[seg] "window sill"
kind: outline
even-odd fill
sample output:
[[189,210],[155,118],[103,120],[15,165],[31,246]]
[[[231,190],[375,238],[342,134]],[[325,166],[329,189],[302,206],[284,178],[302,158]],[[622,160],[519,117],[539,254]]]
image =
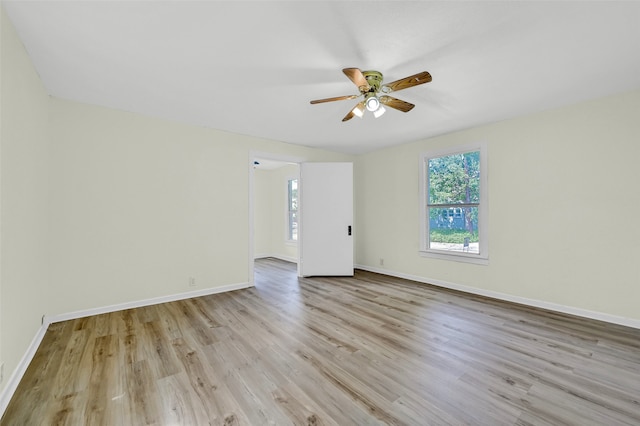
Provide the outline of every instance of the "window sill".
[[434,259],[445,260],[467,263],[482,265],[488,265],[489,261],[488,257],[483,257],[476,254],[472,254],[456,252],[455,253],[439,250],[420,250],[419,253],[421,257],[432,258]]

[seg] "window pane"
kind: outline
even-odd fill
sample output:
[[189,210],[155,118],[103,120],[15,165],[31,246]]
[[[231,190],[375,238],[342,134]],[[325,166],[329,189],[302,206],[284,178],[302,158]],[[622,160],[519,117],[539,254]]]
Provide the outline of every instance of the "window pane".
[[288,239],[295,241],[297,240],[298,230],[297,214],[298,194],[298,188],[297,179],[288,180]]
[[292,240],[297,241],[297,234],[298,230],[297,221],[297,212],[290,212],[289,215],[289,221],[290,225],[289,230],[289,239]]
[[428,200],[429,204],[460,204],[479,203],[480,199],[480,151],[475,151],[462,154],[456,154],[433,158],[428,159]]
[[451,251],[475,253],[479,254],[478,223],[478,207],[444,208],[436,208],[432,207],[428,208],[429,226],[429,241],[428,248],[433,249]]
[[292,211],[296,211],[297,209],[297,179],[293,179],[295,180],[289,180],[288,182],[289,186],[288,190],[289,198],[289,210]]

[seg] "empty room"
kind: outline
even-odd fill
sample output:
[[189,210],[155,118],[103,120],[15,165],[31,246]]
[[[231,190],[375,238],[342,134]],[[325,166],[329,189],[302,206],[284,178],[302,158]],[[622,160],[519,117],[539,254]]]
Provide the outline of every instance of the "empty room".
[[640,141],[640,2],[626,1],[60,1],[0,0],[0,425],[640,425],[640,192],[637,187]]

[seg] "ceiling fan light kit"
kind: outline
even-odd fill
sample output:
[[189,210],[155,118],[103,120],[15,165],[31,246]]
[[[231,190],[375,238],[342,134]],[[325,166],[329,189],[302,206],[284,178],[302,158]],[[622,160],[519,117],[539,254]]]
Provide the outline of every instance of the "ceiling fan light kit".
[[373,112],[377,110],[380,106],[380,102],[375,93],[371,93],[367,93],[366,98],[365,105],[366,103],[366,108],[368,111]]
[[356,105],[352,111],[354,115],[355,115],[360,118],[362,118],[363,117],[365,108],[364,107],[363,102],[361,102]]
[[[402,112],[409,112],[415,105],[405,101],[386,95],[392,92],[412,87],[432,81],[431,75],[426,71],[398,80],[388,84],[382,84],[383,80],[383,74],[377,71],[362,71],[357,68],[344,68],[343,72],[358,88],[360,95],[350,95],[314,100],[309,103],[313,104],[354,99],[363,96],[364,100],[360,101],[341,121],[347,121],[356,116],[362,119],[365,109],[373,113],[374,117],[377,118],[384,114],[386,110],[383,105],[393,108]],[[378,92],[386,94],[379,97]]]
[[377,118],[384,114],[384,113],[386,110],[384,107],[380,105],[373,113],[374,117]]

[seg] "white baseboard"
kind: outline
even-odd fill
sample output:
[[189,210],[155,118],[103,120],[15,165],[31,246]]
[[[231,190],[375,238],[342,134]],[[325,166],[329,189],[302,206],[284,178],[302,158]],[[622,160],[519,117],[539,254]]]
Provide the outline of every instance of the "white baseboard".
[[203,296],[231,291],[252,287],[253,285],[249,283],[234,284],[182,293],[154,298],[102,307],[80,311],[57,315],[47,316],[44,317],[44,324],[48,324],[90,316],[146,306]]
[[640,320],[612,315],[610,314],[573,307],[535,299],[531,299],[507,294],[434,279],[402,273],[386,269],[378,268],[365,265],[354,265],[358,269],[373,272],[414,281],[463,292],[524,305],[548,310],[601,321],[633,328],[640,329]]
[[273,258],[293,263],[297,263],[298,259],[293,257],[276,254],[261,254],[257,255],[254,255],[254,259],[269,258]]
[[174,301],[237,290],[252,287],[253,285],[249,283],[234,284],[165,296],[143,300],[119,304],[62,314],[43,317],[41,327],[37,332],[23,357],[9,379],[5,387],[0,394],[0,418],[3,415],[18,385],[34,356],[50,324],[58,322],[118,311]]
[[17,367],[13,372],[8,380],[6,385],[0,394],[0,418],[2,417],[19,383],[27,369],[37,350],[45,334],[49,324],[42,324],[33,339],[26,352],[20,361]]

